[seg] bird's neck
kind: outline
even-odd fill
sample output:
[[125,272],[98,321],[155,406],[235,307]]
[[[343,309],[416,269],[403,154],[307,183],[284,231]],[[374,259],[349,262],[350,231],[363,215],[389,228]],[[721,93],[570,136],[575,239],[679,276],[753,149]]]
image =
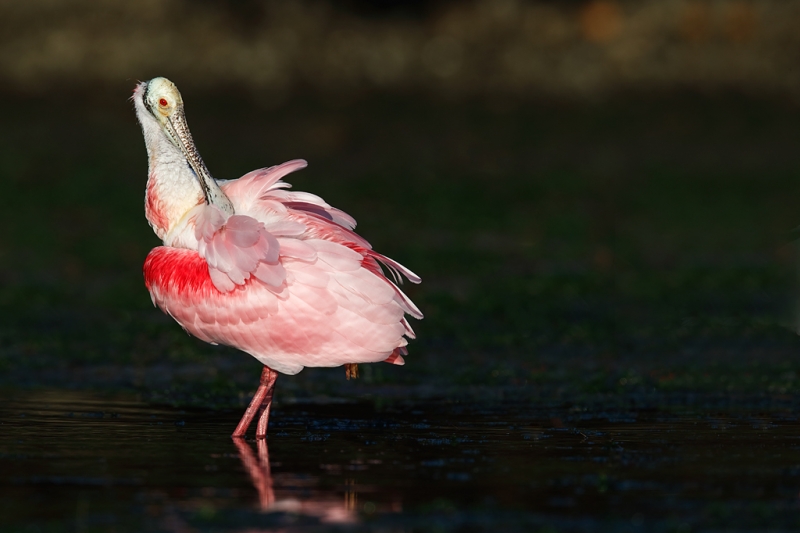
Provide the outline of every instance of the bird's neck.
[[205,199],[201,186],[182,153],[164,136],[162,132],[157,130],[151,135],[145,134],[149,165],[149,173],[146,191],[145,204],[146,217],[158,237],[164,240],[168,234],[181,220],[186,213]]

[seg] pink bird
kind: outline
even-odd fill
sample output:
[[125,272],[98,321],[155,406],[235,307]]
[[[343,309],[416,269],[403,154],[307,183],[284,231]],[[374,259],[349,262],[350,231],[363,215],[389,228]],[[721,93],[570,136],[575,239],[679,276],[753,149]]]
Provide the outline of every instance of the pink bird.
[[[307,165],[302,159],[249,173],[236,180],[214,180],[195,147],[185,119],[183,100],[175,84],[162,77],[138,84],[132,98],[145,140],[150,165],[145,200],[145,216],[164,245],[152,249],[144,263],[144,278],[154,303],[191,334],[207,342],[235,347],[253,356],[264,365],[260,385],[232,437],[243,437],[256,414],[261,411],[255,438],[265,438],[276,373],[296,374],[306,367],[346,366],[348,378],[357,376],[357,363],[385,362],[403,365],[407,339],[415,336],[405,314],[421,319],[423,314],[399,288],[400,274],[417,284],[421,278],[398,263],[372,250],[368,242],[354,232],[355,220],[311,193],[290,191],[283,177]],[[388,280],[381,267],[385,267],[397,283]]]

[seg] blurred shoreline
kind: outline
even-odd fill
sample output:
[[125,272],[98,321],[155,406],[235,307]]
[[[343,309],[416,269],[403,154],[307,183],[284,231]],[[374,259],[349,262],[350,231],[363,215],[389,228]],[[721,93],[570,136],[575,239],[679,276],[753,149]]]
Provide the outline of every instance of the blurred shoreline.
[[548,97],[584,100],[630,91],[719,90],[775,95],[800,95],[800,73],[796,56],[800,50],[800,3],[771,0],[646,0],[635,2],[616,0],[566,1],[479,0],[467,2],[414,2],[425,7],[409,12],[377,9],[367,15],[353,5],[309,0],[302,1],[190,2],[186,0],[150,0],[133,4],[114,0],[33,0],[26,2],[0,1],[0,79],[5,91],[40,94],[99,84],[115,84],[162,75],[214,92],[233,86],[245,90],[267,106],[277,106],[297,91],[309,90],[344,98],[374,91],[524,99]]

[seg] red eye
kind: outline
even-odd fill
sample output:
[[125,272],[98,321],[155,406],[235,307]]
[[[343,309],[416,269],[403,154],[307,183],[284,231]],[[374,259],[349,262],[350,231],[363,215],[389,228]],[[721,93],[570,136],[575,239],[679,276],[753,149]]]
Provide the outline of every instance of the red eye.
[[159,101],[159,105],[162,107],[166,107],[168,106],[168,102],[165,98],[161,98]]

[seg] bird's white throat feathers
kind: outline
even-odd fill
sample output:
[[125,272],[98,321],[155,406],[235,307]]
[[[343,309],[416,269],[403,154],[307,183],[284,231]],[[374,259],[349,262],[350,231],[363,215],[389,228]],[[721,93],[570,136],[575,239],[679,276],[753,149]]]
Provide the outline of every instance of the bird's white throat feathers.
[[182,152],[167,136],[160,125],[143,104],[143,83],[134,92],[135,110],[142,129],[148,156],[148,177],[145,200],[145,213],[148,221],[159,238],[166,242],[169,234],[192,208],[205,201],[203,189],[197,176]]

